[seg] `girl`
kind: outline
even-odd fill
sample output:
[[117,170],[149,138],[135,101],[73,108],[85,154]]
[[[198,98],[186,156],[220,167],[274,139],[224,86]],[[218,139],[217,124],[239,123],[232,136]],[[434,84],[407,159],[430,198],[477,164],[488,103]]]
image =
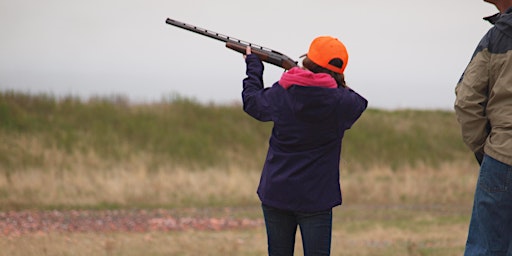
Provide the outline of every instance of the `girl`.
[[303,62],[303,68],[295,67],[284,73],[279,81],[269,88],[264,88],[262,77],[264,66],[257,56],[252,54],[249,46],[246,52],[247,76],[243,81],[243,90],[242,94],[244,111],[256,119],[262,121],[270,121],[274,123],[267,154],[258,189],[258,194],[261,201],[267,232],[269,255],[293,255],[296,229],[300,228],[303,243],[304,255],[330,255],[332,225],[332,208],[342,204],[339,174],[342,140],[345,131],[351,127],[367,107],[367,100],[346,86],[343,73],[348,63],[348,54],[346,48],[338,39],[328,36],[322,36],[313,40]]

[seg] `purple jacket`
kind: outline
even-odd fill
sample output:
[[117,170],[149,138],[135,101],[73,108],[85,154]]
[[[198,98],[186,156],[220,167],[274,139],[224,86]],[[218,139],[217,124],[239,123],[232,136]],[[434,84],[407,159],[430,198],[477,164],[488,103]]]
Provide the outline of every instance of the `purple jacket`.
[[247,77],[243,82],[243,90],[242,94],[244,111],[256,119],[262,121],[272,121],[274,124],[269,143],[269,147],[258,189],[258,195],[263,204],[280,209],[304,212],[312,212],[328,210],[342,203],[342,199],[339,178],[339,169],[342,140],[345,131],[351,127],[367,107],[367,100],[352,90],[344,88],[326,88],[319,84],[299,84],[284,86],[277,82],[271,88],[264,88],[262,77],[264,68],[262,63],[256,55],[247,55]]

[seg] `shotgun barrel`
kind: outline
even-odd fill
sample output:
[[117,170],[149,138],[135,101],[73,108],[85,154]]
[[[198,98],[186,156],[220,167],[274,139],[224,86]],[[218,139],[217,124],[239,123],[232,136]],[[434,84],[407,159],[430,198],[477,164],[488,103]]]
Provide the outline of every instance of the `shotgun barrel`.
[[246,48],[248,46],[250,46],[253,54],[256,54],[260,59],[260,60],[277,66],[283,68],[287,70],[297,66],[297,62],[285,55],[269,48],[264,47],[245,41],[202,28],[182,22],[173,19],[167,18],[166,23],[195,33],[215,39],[219,41],[225,42],[227,47],[240,53],[245,54]]

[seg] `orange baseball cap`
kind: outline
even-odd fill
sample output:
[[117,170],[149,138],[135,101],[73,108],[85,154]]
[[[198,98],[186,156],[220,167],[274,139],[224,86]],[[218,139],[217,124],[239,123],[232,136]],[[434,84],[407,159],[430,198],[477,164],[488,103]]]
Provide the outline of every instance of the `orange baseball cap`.
[[311,44],[308,53],[302,56],[306,56],[312,61],[316,64],[322,67],[330,70],[337,73],[343,74],[344,71],[348,63],[348,53],[344,44],[336,38],[329,36],[321,36],[314,39]]

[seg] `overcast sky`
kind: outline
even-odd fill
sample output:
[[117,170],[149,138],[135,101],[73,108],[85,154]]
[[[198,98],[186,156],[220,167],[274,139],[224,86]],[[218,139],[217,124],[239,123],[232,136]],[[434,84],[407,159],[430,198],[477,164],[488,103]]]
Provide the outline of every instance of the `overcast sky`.
[[[350,58],[345,74],[348,85],[367,98],[371,108],[453,109],[454,88],[480,39],[491,26],[481,18],[498,11],[493,6],[480,0],[431,0],[427,1],[393,0],[319,0],[315,1],[297,0],[251,0],[186,0],[90,0],[86,1],[64,0],[0,0],[0,91],[12,90],[31,93],[49,93],[55,95],[72,95],[81,97],[123,95],[135,102],[159,101],[176,94],[202,102],[222,104],[240,102],[241,83],[245,75],[245,64],[241,54],[225,48],[223,43],[166,24],[165,19],[171,18],[277,50],[295,59],[306,52],[312,39],[321,35],[329,35],[339,38],[347,46]],[[264,79],[267,87],[280,78],[283,70],[267,64]]]

